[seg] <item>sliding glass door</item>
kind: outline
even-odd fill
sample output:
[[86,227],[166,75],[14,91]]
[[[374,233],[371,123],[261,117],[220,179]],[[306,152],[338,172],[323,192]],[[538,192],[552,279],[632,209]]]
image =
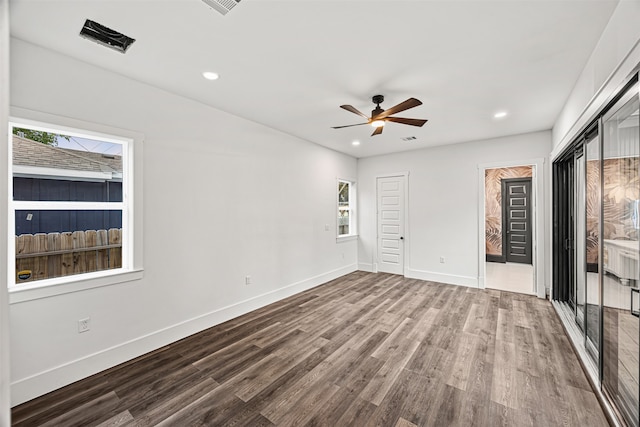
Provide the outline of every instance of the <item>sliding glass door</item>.
[[640,85],[636,74],[627,85],[580,134],[553,165],[553,298],[563,316],[564,321],[578,345],[586,350],[585,367],[599,378],[601,388],[607,400],[613,405],[618,418],[628,426],[640,427],[640,161]]
[[639,382],[640,358],[639,349],[640,335],[638,289],[640,277],[640,244],[639,240],[640,220],[639,206],[640,202],[640,133],[638,85],[637,83],[603,116],[602,203],[602,267],[604,271],[602,278],[603,321],[602,326],[602,388],[625,420],[631,426],[640,426],[639,412],[640,387]]

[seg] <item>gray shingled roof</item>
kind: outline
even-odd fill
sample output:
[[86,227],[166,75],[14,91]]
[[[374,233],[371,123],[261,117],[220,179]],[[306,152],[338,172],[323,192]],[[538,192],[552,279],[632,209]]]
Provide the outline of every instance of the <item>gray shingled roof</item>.
[[96,153],[49,146],[48,145],[15,135],[13,135],[13,165],[40,167],[68,170],[102,172],[122,173],[122,156],[106,155]]

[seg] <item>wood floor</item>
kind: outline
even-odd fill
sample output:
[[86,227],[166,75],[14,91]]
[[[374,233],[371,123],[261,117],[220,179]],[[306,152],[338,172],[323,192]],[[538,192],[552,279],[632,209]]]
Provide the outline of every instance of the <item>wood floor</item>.
[[11,412],[15,426],[329,426],[606,426],[606,420],[549,302],[530,296],[491,290],[480,290],[409,279],[394,275],[356,272],[212,328],[17,407]]

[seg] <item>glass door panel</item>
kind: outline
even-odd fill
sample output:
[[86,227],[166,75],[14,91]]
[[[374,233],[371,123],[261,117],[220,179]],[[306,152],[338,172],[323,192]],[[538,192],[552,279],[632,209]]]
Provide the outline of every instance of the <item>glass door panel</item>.
[[585,188],[585,209],[586,219],[585,242],[586,284],[586,305],[585,310],[586,322],[586,346],[594,360],[598,362],[600,327],[600,301],[601,297],[600,288],[599,264],[600,252],[599,238],[600,230],[600,181],[601,177],[600,170],[600,144],[597,132],[589,138],[585,145],[585,155],[586,159],[585,166],[586,183]]
[[632,298],[635,298],[633,310],[637,309],[638,282],[640,278],[639,264],[640,254],[639,232],[640,228],[640,191],[639,170],[640,134],[638,87],[636,83],[603,118],[602,209],[602,267],[603,271],[602,286],[603,290],[602,387],[630,426],[640,426],[639,413],[639,345],[640,331],[637,313],[632,313]]
[[585,318],[586,277],[586,266],[585,247],[586,240],[585,233],[586,229],[585,200],[585,155],[581,152],[576,156],[575,165],[576,178],[575,219],[574,225],[575,229],[574,239],[575,243],[575,288],[576,322],[584,332]]

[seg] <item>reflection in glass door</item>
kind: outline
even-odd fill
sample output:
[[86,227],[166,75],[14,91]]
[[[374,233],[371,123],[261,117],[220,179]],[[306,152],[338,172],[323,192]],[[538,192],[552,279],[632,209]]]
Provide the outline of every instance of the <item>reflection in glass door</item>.
[[605,392],[629,425],[639,427],[639,397],[640,393],[639,376],[639,346],[640,334],[638,314],[633,312],[638,309],[638,287],[640,276],[640,245],[639,241],[640,219],[639,205],[640,201],[640,134],[638,84],[631,88],[603,118],[602,177],[602,267],[604,271],[602,282],[603,321],[602,350],[602,385]]
[[580,328],[584,330],[585,319],[586,273],[585,243],[586,241],[585,232],[586,228],[585,221],[585,157],[582,150],[576,155],[575,164],[575,169],[576,177],[575,182],[576,186],[575,209],[574,233],[575,249],[575,272],[574,276],[575,280],[575,315],[576,321]]
[[600,305],[601,293],[599,269],[600,249],[599,241],[600,227],[600,193],[601,187],[600,182],[601,178],[600,167],[600,145],[597,127],[592,133],[588,135],[584,150],[586,159],[585,164],[585,215],[586,219],[584,236],[585,240],[584,253],[586,272],[586,293],[585,298],[586,304],[585,311],[586,347],[594,361],[598,362],[600,327]]

